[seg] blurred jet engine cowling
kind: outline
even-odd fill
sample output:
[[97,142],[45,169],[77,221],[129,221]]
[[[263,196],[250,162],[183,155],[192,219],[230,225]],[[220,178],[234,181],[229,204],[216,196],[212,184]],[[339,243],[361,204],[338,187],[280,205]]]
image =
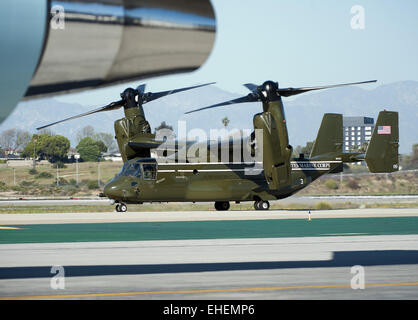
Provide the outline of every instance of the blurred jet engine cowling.
[[[179,73],[196,70],[206,61],[213,48],[216,32],[216,22],[213,8],[209,0],[65,0],[61,1],[47,0],[3,0],[0,8],[3,12],[0,17],[7,20],[0,23],[2,45],[7,46],[10,50],[0,53],[1,62],[6,70],[0,78],[0,83],[7,83],[12,87],[9,79],[13,78],[14,95],[20,96],[14,99],[16,105],[24,96],[25,99],[97,87],[160,75]],[[1,110],[0,123],[15,105],[10,106],[10,90],[0,93]],[[7,18],[14,15],[20,15],[19,19]],[[13,65],[13,69],[7,72],[7,65]],[[27,18],[22,19],[22,11]],[[19,50],[19,55],[14,54]]]

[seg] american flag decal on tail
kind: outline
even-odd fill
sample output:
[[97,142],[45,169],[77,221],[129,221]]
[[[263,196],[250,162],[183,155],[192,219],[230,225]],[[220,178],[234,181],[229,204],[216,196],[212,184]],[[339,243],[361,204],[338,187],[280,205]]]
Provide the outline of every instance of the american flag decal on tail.
[[376,132],[380,135],[390,135],[391,133],[391,126],[378,126],[378,131]]

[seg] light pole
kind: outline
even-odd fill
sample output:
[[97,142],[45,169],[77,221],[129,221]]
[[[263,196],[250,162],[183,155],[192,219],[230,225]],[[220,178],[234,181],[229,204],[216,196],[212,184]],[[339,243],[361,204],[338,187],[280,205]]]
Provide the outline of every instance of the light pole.
[[59,174],[58,163],[56,163],[56,176],[57,180],[56,185],[59,186]]
[[76,184],[78,187],[79,181],[79,180],[78,173],[79,175],[78,171],[79,173],[78,168],[78,158],[76,158]]
[[99,153],[98,160],[98,186],[100,189],[100,155]]
[[33,160],[33,169],[37,168],[36,167],[36,144],[37,140],[35,137],[33,140],[34,149]]

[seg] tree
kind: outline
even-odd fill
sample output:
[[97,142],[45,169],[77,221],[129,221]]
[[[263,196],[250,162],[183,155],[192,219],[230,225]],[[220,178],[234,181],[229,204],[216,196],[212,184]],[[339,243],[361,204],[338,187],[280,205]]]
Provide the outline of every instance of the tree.
[[31,134],[27,131],[21,130],[19,128],[16,132],[16,149],[24,149],[26,146],[31,140]]
[[24,149],[25,147],[29,142],[31,138],[31,136],[29,132],[19,129],[10,129],[2,132],[0,136],[0,145],[4,150],[9,151],[14,151],[18,149]]
[[349,148],[349,152],[355,153],[359,152],[361,153],[365,153],[367,150],[369,142],[367,141],[365,142],[364,142],[360,145],[356,145],[352,146]]
[[418,166],[418,144],[414,144],[412,148],[411,163],[413,163],[415,167]]
[[45,129],[41,129],[38,133],[39,134],[43,134],[47,135],[54,136],[56,135],[54,131],[51,130],[53,129],[47,128],[43,128]]
[[294,153],[295,151],[295,156],[299,156],[299,154],[303,154],[308,157],[310,155],[315,141],[311,141],[313,142],[307,142],[305,146],[304,147],[300,146],[298,146],[296,147]]
[[164,120],[159,126],[155,128],[155,132],[157,140],[161,140],[161,139],[165,140],[169,139],[170,140],[174,139],[176,135],[175,134],[172,126],[168,125]]
[[0,144],[3,149],[7,151],[10,151],[14,149],[15,147],[15,143],[16,129],[11,129],[3,131],[0,137]]
[[418,144],[414,144],[412,147],[412,153],[409,155],[401,155],[400,158],[401,165],[403,169],[408,170],[413,169],[417,169],[418,167]]
[[102,141],[96,141],[90,137],[84,137],[77,146],[76,148],[77,150],[80,154],[80,158],[84,161],[98,161],[99,158],[101,153],[107,151],[107,147],[105,145]]
[[159,126],[155,128],[155,132],[156,132],[163,129],[167,129],[173,131],[173,127],[165,123],[167,122],[164,121],[163,120]]
[[109,133],[101,132],[99,133],[95,133],[92,137],[93,140],[102,142],[105,146],[108,151],[112,151],[117,150],[117,147],[116,142],[113,135]]
[[44,151],[46,156],[49,161],[53,163],[58,162],[62,162],[66,160],[67,158],[67,154],[70,148],[70,142],[66,137],[59,135],[55,135],[57,136],[50,136],[50,137],[46,142],[44,147]]
[[46,159],[54,163],[60,161],[65,161],[70,147],[70,141],[66,137],[58,135],[53,136],[49,134],[34,134],[31,139],[31,140],[26,146],[22,154],[23,157],[28,158],[38,157],[41,159]]
[[80,143],[80,142],[83,138],[88,137],[92,138],[94,136],[95,132],[94,128],[90,125],[86,126],[77,132],[77,142]]
[[22,156],[26,158],[36,158],[45,159],[46,157],[45,150],[45,146],[47,141],[51,136],[48,134],[35,134],[33,135],[32,136],[31,141],[27,144],[23,151]]
[[227,118],[229,117],[224,117],[222,120],[222,122],[225,128],[227,128],[228,124],[229,126],[230,120]]

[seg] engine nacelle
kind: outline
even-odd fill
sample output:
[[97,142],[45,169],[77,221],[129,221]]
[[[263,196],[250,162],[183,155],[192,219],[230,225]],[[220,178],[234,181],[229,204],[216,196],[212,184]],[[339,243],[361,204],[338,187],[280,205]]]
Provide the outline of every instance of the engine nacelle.
[[290,159],[292,152],[292,147],[288,144],[288,139],[286,123],[283,112],[283,108],[280,100],[276,101],[264,103],[263,107],[266,111],[260,114],[255,115],[253,120],[254,124],[254,129],[263,129],[263,164],[265,176],[270,189],[274,190],[291,184],[291,174]]

